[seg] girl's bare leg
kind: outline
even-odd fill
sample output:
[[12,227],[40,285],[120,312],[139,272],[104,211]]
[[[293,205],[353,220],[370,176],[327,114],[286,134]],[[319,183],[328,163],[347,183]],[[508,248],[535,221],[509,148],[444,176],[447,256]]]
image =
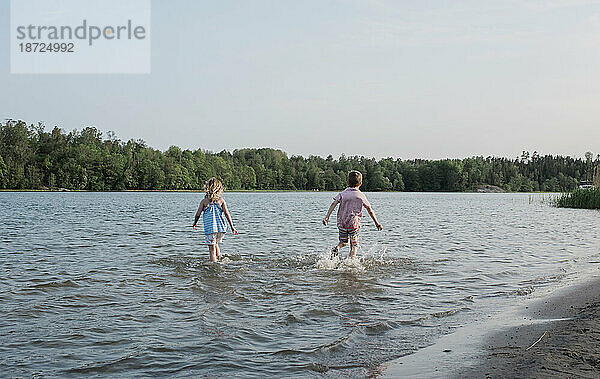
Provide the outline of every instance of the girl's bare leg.
[[217,262],[216,250],[215,246],[217,245],[209,245],[208,248],[209,248],[210,260],[213,262]]
[[221,260],[220,248],[218,243],[215,244],[216,258],[219,260]]

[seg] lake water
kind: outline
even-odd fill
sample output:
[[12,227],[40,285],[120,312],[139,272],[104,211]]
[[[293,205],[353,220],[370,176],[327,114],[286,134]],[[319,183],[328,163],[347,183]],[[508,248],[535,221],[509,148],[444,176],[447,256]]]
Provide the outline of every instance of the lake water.
[[320,224],[334,193],[228,193],[224,194],[240,236],[226,235],[222,249],[226,262],[210,264],[201,229],[193,231],[190,225],[203,194],[187,193],[6,193],[0,193],[0,372],[10,376],[125,376],[348,377],[377,376],[382,370],[382,364],[429,345],[460,326],[481,320],[527,298],[597,272],[600,262],[600,212],[552,208],[540,201],[545,195],[509,194],[367,193],[384,230],[379,233],[364,211],[359,261],[330,261],[326,251],[338,241],[334,215],[328,228]]

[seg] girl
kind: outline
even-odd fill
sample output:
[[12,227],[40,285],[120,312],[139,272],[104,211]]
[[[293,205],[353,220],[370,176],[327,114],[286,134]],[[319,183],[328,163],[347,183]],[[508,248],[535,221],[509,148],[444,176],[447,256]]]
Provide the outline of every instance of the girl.
[[239,234],[233,225],[232,220],[224,200],[221,196],[224,190],[223,184],[217,178],[213,177],[205,183],[204,189],[206,193],[205,197],[201,202],[195,216],[193,227],[195,230],[199,217],[204,211],[203,218],[203,222],[205,238],[205,243],[208,245],[211,262],[216,262],[221,259],[220,249],[218,244],[220,243],[227,229],[223,215],[225,216],[231,228],[234,235]]

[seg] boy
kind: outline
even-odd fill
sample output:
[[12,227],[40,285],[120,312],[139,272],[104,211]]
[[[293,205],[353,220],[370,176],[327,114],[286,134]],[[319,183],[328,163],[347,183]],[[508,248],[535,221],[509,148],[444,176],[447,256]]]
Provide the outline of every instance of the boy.
[[362,184],[362,174],[358,171],[353,170],[348,173],[347,181],[348,187],[336,196],[327,213],[326,217],[322,221],[325,226],[327,226],[330,215],[338,204],[340,204],[337,215],[337,224],[339,231],[339,242],[337,246],[331,249],[333,254],[337,255],[338,251],[350,242],[350,258],[355,258],[359,236],[360,221],[362,216],[362,207],[365,207],[370,216],[373,220],[378,230],[382,230],[382,226],[378,221],[366,197],[359,189]]

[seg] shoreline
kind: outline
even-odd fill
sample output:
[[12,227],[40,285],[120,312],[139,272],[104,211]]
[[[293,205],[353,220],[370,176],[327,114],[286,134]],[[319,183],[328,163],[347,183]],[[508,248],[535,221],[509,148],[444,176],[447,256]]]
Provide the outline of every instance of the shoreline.
[[570,287],[536,303],[525,312],[526,316],[536,320],[552,320],[547,322],[543,322],[515,327],[495,334],[486,340],[482,356],[477,365],[460,371],[457,377],[550,377],[554,376],[571,377],[600,377],[600,280],[597,276],[587,282]]
[[[64,189],[0,189],[0,193],[5,192],[52,192],[60,193],[64,192],[83,193],[125,193],[129,192],[168,193],[204,193],[203,189],[191,190],[146,190],[142,189],[112,190],[101,191],[85,190],[72,190]],[[508,194],[549,194],[558,195],[562,192],[514,192],[510,191],[500,192],[480,192],[473,190],[469,191],[446,192],[442,191],[362,191],[366,193],[415,193],[438,194],[481,194],[485,195]],[[239,189],[237,190],[226,190],[227,193],[308,193],[332,193],[342,191],[340,190],[297,190],[275,189],[251,190],[245,190]]]
[[543,298],[531,299],[524,304],[502,313],[484,322],[459,328],[454,333],[442,337],[433,345],[388,363],[385,370],[385,377],[408,377],[423,378],[440,377],[463,378],[512,378],[535,377],[598,377],[600,373],[600,276],[594,276],[579,282],[555,290]]
[[[196,190],[146,190],[142,189],[114,190],[101,191],[83,190],[55,189],[0,189],[0,192],[53,192],[60,193],[64,192],[83,193],[125,193],[130,192],[165,193],[204,193],[204,190],[200,189]],[[321,191],[299,190],[233,190],[225,192],[232,193],[260,193],[283,192],[313,193],[314,192],[336,192],[334,191]],[[391,193],[395,191],[387,191]]]

